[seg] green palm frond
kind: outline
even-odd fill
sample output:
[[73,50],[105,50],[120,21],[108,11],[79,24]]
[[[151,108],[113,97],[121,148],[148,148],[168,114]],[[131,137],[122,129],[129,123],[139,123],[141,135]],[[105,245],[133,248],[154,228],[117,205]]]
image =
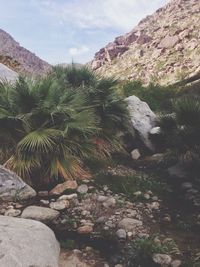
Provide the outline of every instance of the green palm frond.
[[56,140],[62,136],[62,135],[61,131],[53,129],[40,129],[27,134],[18,144],[17,150],[21,152],[21,153],[26,152],[33,152],[38,153],[36,152],[47,153],[53,151],[56,144]]
[[74,89],[75,87],[76,89],[80,87],[91,86],[95,84],[96,80],[96,78],[93,72],[86,67],[84,66],[80,67],[73,63],[72,64],[66,67],[61,66],[57,66],[53,68],[53,75],[59,80],[60,84],[69,86],[70,87]]
[[69,121],[65,130],[65,134],[68,130],[74,131],[74,130],[78,131],[84,135],[86,135],[90,134],[90,135],[94,134],[98,131],[97,124],[98,126],[98,121],[96,116],[92,110],[83,110],[83,111],[75,113],[73,117]]
[[4,164],[4,166],[14,171],[27,182],[30,183],[32,183],[31,179],[31,175],[32,175],[34,169],[42,167],[38,158],[35,157],[30,155],[23,155],[23,157],[13,154]]

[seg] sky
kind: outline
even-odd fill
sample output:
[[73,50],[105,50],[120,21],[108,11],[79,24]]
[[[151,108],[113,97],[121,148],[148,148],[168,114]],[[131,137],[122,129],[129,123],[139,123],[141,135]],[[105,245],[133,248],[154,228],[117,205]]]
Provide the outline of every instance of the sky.
[[41,58],[52,64],[76,62],[81,63],[85,63],[89,61],[93,58],[95,53],[109,42],[113,41],[115,37],[125,34],[134,28],[138,23],[142,19],[146,16],[151,14],[159,8],[166,4],[169,0],[0,0],[0,9],[1,13],[0,20],[0,28],[12,35],[14,39],[20,43],[20,45],[28,49]]

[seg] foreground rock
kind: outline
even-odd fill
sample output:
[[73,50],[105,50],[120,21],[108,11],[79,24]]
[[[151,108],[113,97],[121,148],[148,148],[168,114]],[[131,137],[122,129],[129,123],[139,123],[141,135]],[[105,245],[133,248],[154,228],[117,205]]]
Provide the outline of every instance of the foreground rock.
[[68,253],[70,252],[66,253],[68,252],[62,252],[60,258],[60,262],[59,266],[62,267],[78,267],[76,266],[85,267],[91,267],[91,265],[85,264],[87,263],[81,261],[79,257],[75,253],[73,254]]
[[131,156],[133,160],[138,160],[141,156],[139,149],[135,149],[131,152]]
[[67,181],[61,184],[55,185],[57,186],[53,188],[49,193],[51,195],[60,195],[67,190],[73,190],[77,189],[78,186],[76,181],[70,180],[68,181]]
[[77,229],[77,232],[80,234],[91,234],[93,231],[93,227],[89,225],[84,225],[86,226],[82,226]]
[[0,266],[5,267],[26,267],[30,266],[45,267],[58,267],[58,261],[60,249],[57,241],[53,232],[46,226],[42,223],[30,220],[26,220],[17,218],[13,218],[4,216],[0,216]]
[[22,213],[21,217],[27,219],[31,219],[46,223],[50,223],[51,222],[59,216],[59,212],[53,209],[36,206],[30,206],[26,208],[25,208],[23,212]]
[[17,199],[18,200],[24,200],[29,199],[36,196],[36,192],[28,185],[18,176],[13,172],[7,169],[0,165],[0,199],[2,199],[4,201],[12,201]]
[[149,134],[152,128],[155,127],[156,121],[156,116],[155,114],[150,108],[146,102],[142,102],[139,98],[133,95],[125,99],[128,105],[129,113],[130,111],[131,120],[133,127],[138,133],[141,139],[148,149],[149,148],[150,150],[154,150],[154,146],[149,138]]
[[143,224],[142,221],[136,220],[137,219],[128,218],[124,218],[124,219],[120,221],[118,226],[120,227],[118,228],[121,228],[127,231],[128,232],[135,232],[135,230]]
[[170,264],[172,261],[171,256],[170,256],[166,254],[154,254],[153,257],[153,261],[161,266],[165,267],[170,265]]
[[60,255],[59,267],[109,267],[109,266],[101,257],[99,252],[91,247],[86,247],[86,248],[81,250],[77,249],[75,249],[72,251],[70,251],[62,249]]
[[63,210],[69,207],[69,201],[64,199],[63,200],[59,200],[55,202],[51,202],[50,204],[50,208],[52,209],[59,210],[57,211]]

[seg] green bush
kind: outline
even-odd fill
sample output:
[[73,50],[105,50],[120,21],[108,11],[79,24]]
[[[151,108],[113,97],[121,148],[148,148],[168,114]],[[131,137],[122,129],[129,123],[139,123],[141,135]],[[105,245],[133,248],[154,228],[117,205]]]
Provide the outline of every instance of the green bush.
[[128,121],[128,113],[124,102],[115,91],[114,87],[117,83],[112,80],[100,79],[87,69],[83,68],[77,69],[73,66],[68,68],[63,68],[59,67],[54,70],[47,77],[35,80],[31,80],[20,77],[16,84],[0,83],[0,159],[1,163],[12,169],[25,179],[29,178],[37,184],[40,182],[45,181],[83,177],[88,175],[87,169],[84,165],[84,161],[89,158],[101,158],[110,157],[112,152],[122,149],[118,136],[119,131],[127,129]]
[[186,96],[179,99],[174,102],[174,113],[170,115],[165,115],[161,117],[160,124],[162,131],[162,137],[166,147],[170,149],[179,161],[183,163],[187,166],[195,168],[199,168],[200,160],[200,107],[200,99],[196,97]]
[[170,239],[163,241],[163,242],[159,240],[159,242],[156,241],[157,238],[153,237],[149,237],[149,238],[136,239],[132,244],[128,251],[127,260],[126,258],[127,266],[130,267],[144,267],[148,266],[150,267],[154,267],[159,266],[155,263],[154,263],[152,259],[153,255],[157,253],[162,254],[167,254],[169,255],[179,253],[178,247],[174,241],[174,240]]
[[150,107],[153,111],[171,111],[172,109],[172,101],[178,94],[179,90],[173,86],[163,86],[156,84],[151,83],[151,84],[145,87],[140,81],[129,81],[122,86],[122,91],[125,97],[132,96],[130,95],[135,95],[139,97],[142,100],[148,103]]
[[67,67],[63,67],[58,65],[53,68],[53,75],[59,82],[61,84],[65,87],[67,88],[71,87],[72,89],[76,89],[80,87],[84,87],[91,86],[95,85],[97,78],[93,72],[86,67],[84,66],[75,66],[77,65],[73,63]]
[[107,185],[113,192],[118,193],[124,193],[127,197],[132,199],[135,198],[134,193],[138,191],[140,191],[144,193],[150,190],[157,194],[159,194],[165,190],[166,190],[165,184],[158,179],[157,179],[153,176],[140,175],[138,174],[126,176],[115,175],[107,174],[103,172],[102,172],[97,175],[96,174],[95,180],[96,184],[101,186],[103,185]]

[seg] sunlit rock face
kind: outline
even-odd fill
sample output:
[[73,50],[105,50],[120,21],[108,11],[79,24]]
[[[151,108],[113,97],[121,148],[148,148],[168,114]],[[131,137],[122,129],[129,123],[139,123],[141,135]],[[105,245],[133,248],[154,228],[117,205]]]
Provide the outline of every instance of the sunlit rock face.
[[151,81],[163,84],[170,84],[192,76],[198,71],[200,72],[200,15],[200,0],[172,0],[165,6],[157,10],[154,14],[143,19],[131,32],[119,37],[97,52],[91,64],[92,68],[99,74],[124,80],[126,79],[133,80],[139,80],[148,85]]
[[36,196],[36,193],[34,189],[33,189],[28,185],[18,176],[13,172],[7,169],[0,165],[0,200],[9,201],[13,201],[17,199],[22,200],[26,200]]
[[127,103],[133,128],[136,130],[142,142],[144,143],[147,148],[153,151],[154,147],[149,137],[149,135],[152,129],[156,124],[156,117],[155,113],[151,110],[147,103],[142,101],[137,97],[133,95],[125,99]]
[[47,266],[52,267],[58,267],[58,261],[59,257],[60,247],[58,243],[52,230],[45,225],[37,221],[30,220],[18,218],[14,218],[5,216],[0,216],[0,234],[1,238],[0,247],[0,266],[18,267],[25,266],[32,266],[43,267]]

